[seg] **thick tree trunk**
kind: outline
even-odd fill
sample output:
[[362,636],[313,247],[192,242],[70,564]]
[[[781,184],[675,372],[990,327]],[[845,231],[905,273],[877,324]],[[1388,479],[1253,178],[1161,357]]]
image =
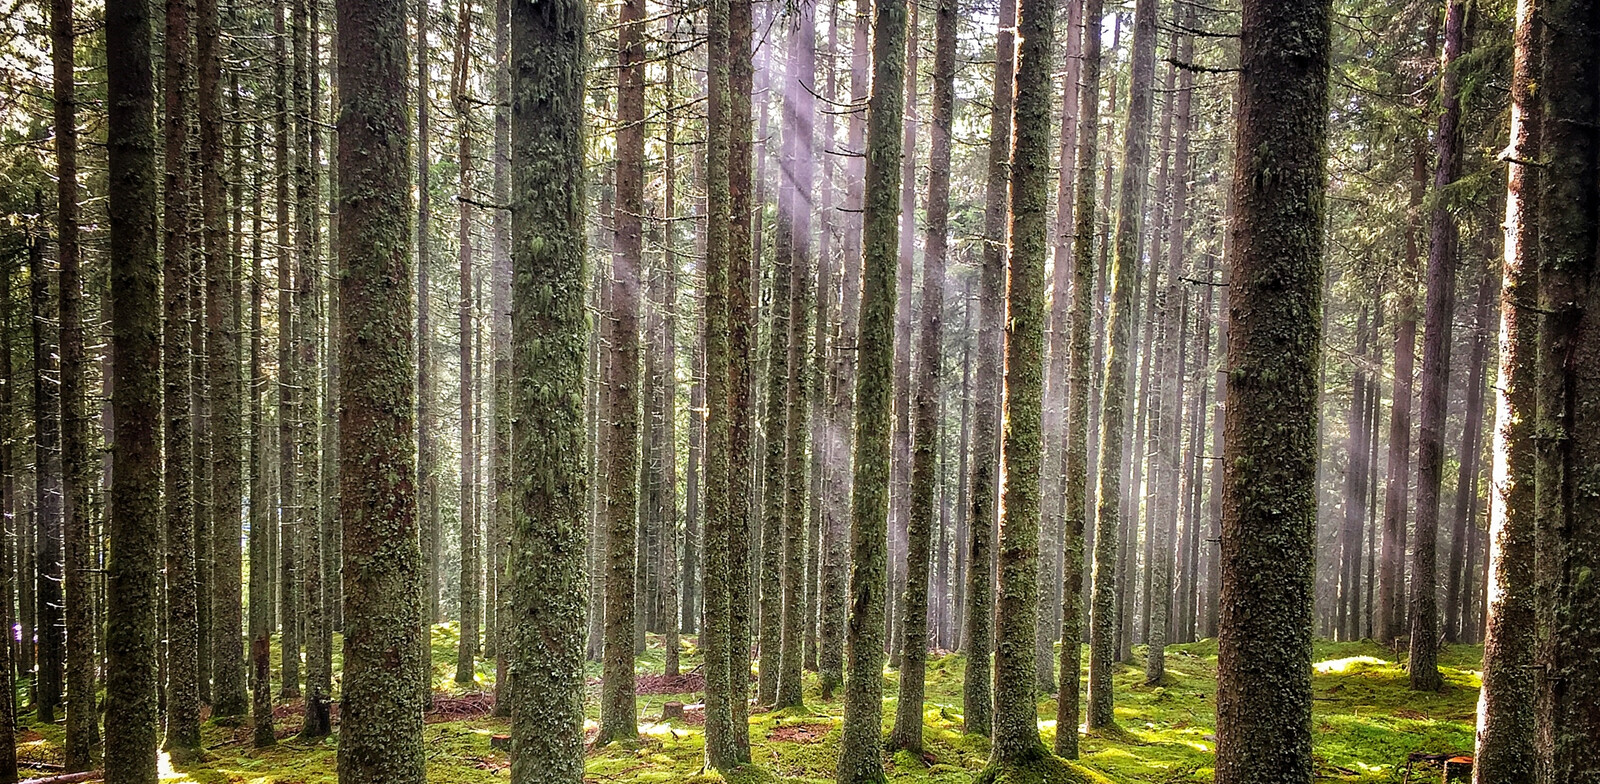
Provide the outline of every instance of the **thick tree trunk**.
[[855,456],[851,514],[852,518],[850,594],[847,645],[848,665],[841,750],[836,776],[838,784],[864,784],[884,781],[881,735],[884,647],[882,633],[887,582],[886,543],[891,458],[894,323],[896,306],[897,218],[903,119],[907,6],[904,0],[882,0],[875,5],[872,47],[873,79],[867,119],[865,190],[862,219],[863,232],[861,318],[857,335],[859,374],[856,379]]
[[156,670],[159,578],[151,566],[162,558],[160,424],[161,420],[160,339],[160,267],[153,216],[157,208],[156,156],[150,3],[108,0],[105,10],[107,81],[108,206],[114,394],[111,405],[116,424],[108,531],[107,606],[119,608],[107,616],[106,732],[104,765],[108,784],[154,784],[157,780],[157,684],[150,675]]
[[1220,784],[1308,784],[1312,779],[1310,676],[1316,504],[1318,368],[1321,351],[1320,326],[1330,24],[1330,4],[1324,0],[1288,4],[1247,0],[1242,15],[1234,174],[1233,272],[1229,295],[1232,334],[1227,357],[1229,411],[1250,413],[1228,417],[1222,448],[1224,459],[1221,602],[1216,773]]
[[422,573],[412,447],[414,382],[409,220],[406,45],[403,0],[337,0],[339,234],[337,247],[342,323],[340,334],[340,516],[342,520],[345,630],[338,766],[341,782],[419,784],[425,776],[421,692],[430,669],[424,657]]
[[754,32],[751,0],[731,0],[729,9],[730,69],[730,150],[728,172],[732,222],[729,233],[729,376],[730,426],[728,449],[731,465],[741,468],[731,472],[729,498],[733,512],[728,538],[729,570],[731,574],[730,611],[731,664],[730,699],[738,759],[742,764],[752,761],[748,716],[751,626],[754,595],[752,572],[751,539],[754,528],[751,513],[755,508],[754,473],[742,469],[754,463],[754,388],[753,377],[756,336],[756,293],[758,278],[750,237],[752,140],[750,135],[753,64],[751,53]]
[[1006,336],[1004,449],[1007,477],[1004,487],[996,608],[995,715],[990,768],[999,772],[1033,769],[1050,757],[1038,736],[1035,634],[1038,630],[1039,546],[1043,449],[1041,427],[1044,388],[1045,258],[1049,251],[1048,200],[1055,17],[1054,0],[1021,0],[1018,13],[1018,49],[1014,114],[1014,142],[1010,164],[1010,247]]
[[1539,0],[1519,0],[1516,6],[1503,264],[1503,285],[1499,299],[1498,365],[1492,450],[1482,686],[1478,700],[1474,784],[1529,784],[1536,780],[1536,675],[1533,667],[1536,642],[1535,547],[1537,526],[1535,513],[1537,460],[1535,440],[1539,316],[1526,306],[1537,301],[1539,237],[1539,167],[1542,102],[1533,89],[1540,82],[1543,34]]
[[1600,460],[1600,426],[1593,403],[1600,395],[1595,314],[1600,313],[1594,283],[1600,248],[1600,105],[1594,85],[1600,82],[1600,5],[1588,0],[1550,0],[1540,12],[1544,39],[1543,78],[1537,89],[1542,105],[1539,194],[1539,312],[1543,314],[1539,343],[1538,455],[1537,620],[1540,631],[1535,674],[1540,675],[1536,740],[1541,782],[1585,782],[1600,779],[1600,757],[1594,753],[1600,725],[1600,674],[1593,666],[1593,652],[1600,648],[1600,593],[1594,590],[1594,575],[1600,571],[1600,511],[1593,502],[1595,464]]

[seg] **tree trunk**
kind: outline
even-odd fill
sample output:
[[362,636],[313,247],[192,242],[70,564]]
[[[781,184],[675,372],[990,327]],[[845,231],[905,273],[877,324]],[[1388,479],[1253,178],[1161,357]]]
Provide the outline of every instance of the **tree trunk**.
[[639,380],[639,278],[643,263],[642,218],[644,211],[644,106],[645,12],[643,0],[623,2],[619,24],[618,119],[619,123],[612,263],[612,321],[610,359],[606,381],[608,407],[605,414],[607,492],[604,499],[605,547],[604,668],[601,727],[596,744],[637,737],[634,672],[636,522],[638,518]]
[[[263,327],[266,280],[264,270],[262,233],[263,167],[258,165],[252,173],[252,204],[250,389],[249,416],[251,486],[249,555],[251,563],[269,564],[269,568],[251,570],[249,586],[249,617],[251,704],[254,745],[259,748],[276,744],[270,676],[270,639],[273,629],[272,614],[274,594],[270,579],[274,571],[270,566],[274,562],[271,554],[274,530],[270,492],[270,436],[266,424],[265,334]],[[253,140],[258,150],[264,140],[260,125],[253,130]]]
[[342,520],[345,635],[338,763],[341,782],[419,784],[424,776],[422,705],[417,697],[431,669],[422,655],[424,638],[422,581],[411,436],[415,431],[411,405],[417,368],[412,367],[412,291],[407,229],[410,209],[407,134],[391,132],[407,125],[406,46],[403,0],[337,0],[339,234],[337,251],[342,325],[339,335],[340,369],[340,516]]
[[1600,78],[1600,5],[1588,0],[1551,0],[1541,11],[1545,66],[1538,92],[1542,100],[1539,197],[1539,312],[1543,314],[1539,343],[1538,463],[1537,616],[1540,638],[1535,662],[1539,683],[1536,749],[1540,757],[1540,781],[1583,782],[1600,778],[1600,758],[1593,752],[1600,733],[1600,673],[1593,669],[1593,653],[1600,645],[1600,593],[1594,590],[1594,575],[1600,571],[1600,512],[1592,502],[1593,467],[1600,458],[1600,426],[1592,404],[1600,394],[1595,373],[1600,361],[1593,316],[1600,311],[1593,284],[1600,251],[1600,107],[1594,86]]
[[1145,201],[1144,179],[1150,153],[1149,142],[1157,25],[1155,0],[1139,0],[1135,14],[1132,70],[1117,221],[1110,311],[1107,320],[1109,347],[1107,368],[1101,400],[1103,428],[1101,437],[1097,521],[1088,724],[1092,729],[1114,725],[1111,681],[1118,617],[1113,569],[1118,541],[1125,418],[1132,327],[1140,238],[1140,223]]
[[1224,459],[1221,601],[1216,771],[1219,784],[1309,784],[1313,776],[1310,675],[1316,518],[1317,411],[1321,297],[1330,23],[1330,4],[1324,0],[1287,4],[1250,0],[1242,9],[1240,56],[1242,70],[1235,124],[1233,272],[1229,295],[1232,334],[1227,357],[1229,411],[1251,413],[1228,418],[1222,447]]
[[476,520],[477,469],[478,463],[475,451],[473,340],[476,330],[472,304],[474,281],[473,261],[472,206],[466,201],[472,194],[471,150],[472,134],[467,104],[472,57],[471,0],[463,0],[458,11],[451,97],[457,121],[457,167],[458,333],[460,472],[459,516],[458,637],[455,683],[468,684],[475,682],[475,662],[479,652],[480,632],[481,558]]
[[1436,601],[1437,568],[1436,545],[1441,494],[1444,432],[1448,390],[1453,310],[1455,301],[1458,230],[1446,204],[1445,191],[1458,178],[1460,169],[1460,75],[1456,65],[1463,52],[1467,8],[1464,0],[1452,0],[1447,4],[1440,88],[1441,109],[1435,147],[1437,165],[1433,182],[1435,205],[1430,215],[1428,260],[1418,442],[1416,515],[1412,557],[1409,609],[1411,618],[1408,672],[1412,689],[1436,691],[1444,684],[1437,668],[1439,619]]
[[1496,410],[1492,445],[1483,672],[1478,705],[1473,777],[1474,784],[1529,784],[1536,780],[1536,675],[1533,669],[1537,630],[1535,569],[1537,456],[1534,435],[1537,402],[1539,317],[1525,306],[1537,301],[1538,281],[1540,168],[1530,163],[1539,160],[1543,100],[1533,91],[1541,77],[1543,32],[1538,0],[1519,0],[1516,6],[1503,264],[1503,286],[1499,299],[1498,380],[1494,390]]
[[733,523],[729,529],[729,570],[733,577],[730,595],[731,704],[738,762],[749,763],[751,759],[748,716],[751,624],[754,593],[752,575],[751,540],[754,527],[749,513],[756,508],[752,473],[741,469],[753,465],[754,384],[753,375],[756,335],[755,299],[758,280],[751,251],[750,224],[747,217],[753,214],[751,199],[751,86],[753,78],[752,42],[753,38],[752,3],[747,0],[732,0],[729,10],[730,64],[730,150],[728,170],[731,212],[729,281],[730,429],[727,449],[732,466],[742,467],[731,474],[729,488]]
[[1001,386],[1002,380],[1007,212],[1010,192],[1005,170],[1011,155],[1012,103],[1015,74],[1017,3],[1011,0],[1000,1],[991,98],[984,224],[984,243],[979,276],[978,361],[974,413],[970,495],[966,626],[968,658],[963,681],[963,720],[966,733],[988,736],[992,734],[993,684],[990,658],[993,650],[994,576],[991,565],[994,555],[1001,455]]
[[277,33],[277,64],[275,100],[280,113],[276,128],[276,150],[278,338],[277,409],[279,544],[277,552],[279,614],[281,623],[281,696],[294,697],[300,694],[299,674],[301,609],[296,574],[298,570],[299,506],[297,443],[294,428],[298,417],[295,339],[297,324],[292,294],[295,290],[295,246],[291,244],[290,197],[288,192],[298,164],[291,154],[299,145],[291,145],[291,132],[289,22],[285,15],[287,0],[279,0],[275,5],[275,22]]
[[1471,351],[1466,372],[1467,388],[1454,510],[1443,635],[1446,642],[1454,644],[1471,633],[1462,622],[1471,615],[1470,590],[1463,592],[1463,584],[1470,586],[1468,551],[1474,549],[1471,533],[1476,527],[1475,517],[1484,414],[1484,391],[1488,353],[1488,329],[1491,304],[1501,281],[1486,268],[1479,273],[1474,312],[1474,323],[1470,335]]
[[990,766],[1000,771],[1032,769],[1049,757],[1038,735],[1035,637],[1038,625],[1042,444],[1041,423],[1044,391],[1045,259],[1049,249],[1048,196],[1056,3],[1051,0],[1021,0],[1018,13],[1018,49],[1014,111],[1014,142],[1010,165],[1010,247],[1006,338],[1004,451],[1007,477],[1003,493],[996,622],[995,717]]
[[1079,758],[1079,699],[1083,627],[1084,532],[1088,508],[1089,452],[1089,418],[1092,294],[1095,275],[1094,243],[1096,184],[1093,175],[1098,165],[1099,111],[1102,59],[1103,0],[1084,0],[1082,13],[1081,74],[1077,105],[1078,137],[1073,215],[1071,332],[1068,345],[1069,357],[1063,491],[1063,534],[1064,548],[1062,630],[1055,753],[1067,759]]
[[[431,196],[431,95],[429,29],[429,0],[417,0],[416,14],[417,122],[416,184],[418,196],[416,224],[417,282],[416,286],[417,320],[417,487],[424,568],[426,623],[430,626],[440,619],[440,591],[442,583],[441,548],[436,486],[437,479],[434,414],[435,397],[434,386],[430,248],[432,211]],[[423,687],[431,692],[431,683]]]
[[901,623],[903,628],[898,703],[890,746],[915,752],[922,751],[923,714],[928,643],[928,582],[939,468],[941,371],[942,367],[944,289],[948,248],[951,137],[954,115],[954,79],[957,42],[957,0],[940,0],[935,9],[935,46],[932,88],[932,119],[927,210],[915,400],[916,411],[907,536],[906,591]]
[[855,449],[852,518],[850,594],[847,646],[848,661],[841,754],[836,774],[838,784],[864,784],[884,781],[881,737],[884,643],[882,636],[887,573],[886,544],[891,459],[894,329],[896,304],[897,220],[903,121],[907,6],[904,0],[881,0],[874,9],[873,76],[867,119],[865,191],[862,219],[863,232],[861,318],[857,335],[859,374],[856,379]]
[[160,589],[158,574],[150,567],[162,559],[161,457],[159,435],[161,418],[160,269],[155,222],[151,218],[157,208],[152,35],[149,3],[109,0],[106,7],[108,214],[114,393],[111,410],[117,424],[108,522],[107,605],[118,610],[107,614],[106,731],[104,764],[107,784],[155,784],[157,780],[157,684],[151,676],[157,665],[157,609]]

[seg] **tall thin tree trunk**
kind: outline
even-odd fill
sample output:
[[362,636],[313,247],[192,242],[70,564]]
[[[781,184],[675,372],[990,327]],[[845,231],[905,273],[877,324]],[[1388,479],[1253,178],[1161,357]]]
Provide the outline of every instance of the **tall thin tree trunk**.
[[993,648],[994,576],[990,565],[994,558],[1001,455],[1001,400],[1007,218],[1009,186],[1005,170],[1011,154],[1012,106],[1016,51],[1016,1],[1000,0],[995,53],[986,176],[984,243],[979,276],[978,362],[974,410],[969,522],[967,602],[965,624],[968,637],[968,658],[963,681],[963,721],[968,734],[991,735],[993,710],[991,655]]
[[1157,26],[1155,0],[1139,0],[1135,11],[1132,72],[1122,165],[1122,178],[1114,249],[1110,310],[1107,321],[1109,347],[1107,368],[1101,397],[1103,429],[1101,435],[1094,586],[1094,606],[1092,611],[1088,722],[1090,729],[1114,725],[1111,679],[1118,623],[1117,595],[1113,570],[1117,552],[1125,426],[1132,324],[1137,314],[1132,301],[1136,294],[1140,225],[1145,199],[1144,177],[1150,153],[1149,140]]
[[1446,642],[1455,643],[1471,633],[1462,622],[1471,615],[1470,591],[1463,592],[1463,583],[1470,585],[1468,551],[1474,550],[1471,533],[1476,527],[1475,516],[1484,419],[1484,391],[1488,353],[1488,328],[1492,304],[1501,281],[1486,268],[1479,272],[1474,307],[1474,321],[1470,336],[1471,352],[1466,370],[1467,386],[1452,529],[1443,635]]

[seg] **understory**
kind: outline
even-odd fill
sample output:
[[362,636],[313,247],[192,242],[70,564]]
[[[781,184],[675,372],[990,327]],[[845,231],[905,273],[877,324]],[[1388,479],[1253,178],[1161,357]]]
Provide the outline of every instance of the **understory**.
[[[1318,780],[1354,782],[1401,782],[1411,755],[1471,754],[1482,647],[1450,645],[1440,657],[1445,686],[1438,694],[1410,691],[1405,671],[1393,652],[1374,644],[1318,642],[1315,649],[1313,737]],[[1160,686],[1144,686],[1142,661],[1123,663],[1116,674],[1116,715],[1122,732],[1084,738],[1082,765],[1114,782],[1209,782],[1212,777],[1216,644],[1208,640],[1168,647],[1167,680]],[[588,780],[610,784],[721,781],[703,770],[696,652],[691,635],[684,638],[682,677],[663,677],[660,641],[652,635],[649,649],[638,659],[640,741],[590,750]],[[493,661],[480,662],[477,683],[464,688],[453,681],[457,633],[452,623],[433,630],[434,703],[425,730],[429,781],[453,784],[506,781],[510,772],[506,752],[490,747],[493,736],[507,732],[509,719],[491,717]],[[280,700],[276,711],[279,743],[273,748],[253,750],[248,720],[206,721],[204,729],[206,760],[174,770],[163,757],[163,781],[203,784],[334,784],[336,738],[314,742],[298,740],[299,702]],[[753,709],[750,730],[755,767],[730,777],[739,781],[832,782],[843,702],[821,700],[813,673],[807,673],[806,708],[773,712]],[[891,782],[969,783],[982,771],[988,756],[988,740],[962,733],[960,690],[965,659],[957,653],[933,656],[928,663],[923,755],[897,753],[886,764]],[[51,775],[62,760],[63,731],[59,725],[26,724],[18,739],[24,777]],[[592,739],[598,717],[599,664],[591,664],[586,728]],[[1055,699],[1039,699],[1040,730],[1046,747],[1053,745]],[[885,734],[894,714],[895,672],[885,671]],[[662,722],[662,710],[669,701],[686,705],[685,719]],[[1425,774],[1419,769],[1413,779],[1437,780],[1437,768]]]

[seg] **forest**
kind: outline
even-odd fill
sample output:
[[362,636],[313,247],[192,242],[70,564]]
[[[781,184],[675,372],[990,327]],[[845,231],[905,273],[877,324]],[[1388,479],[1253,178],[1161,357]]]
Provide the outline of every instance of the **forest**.
[[991,784],[1600,783],[1600,0],[0,0],[0,719],[0,784],[660,784]]

